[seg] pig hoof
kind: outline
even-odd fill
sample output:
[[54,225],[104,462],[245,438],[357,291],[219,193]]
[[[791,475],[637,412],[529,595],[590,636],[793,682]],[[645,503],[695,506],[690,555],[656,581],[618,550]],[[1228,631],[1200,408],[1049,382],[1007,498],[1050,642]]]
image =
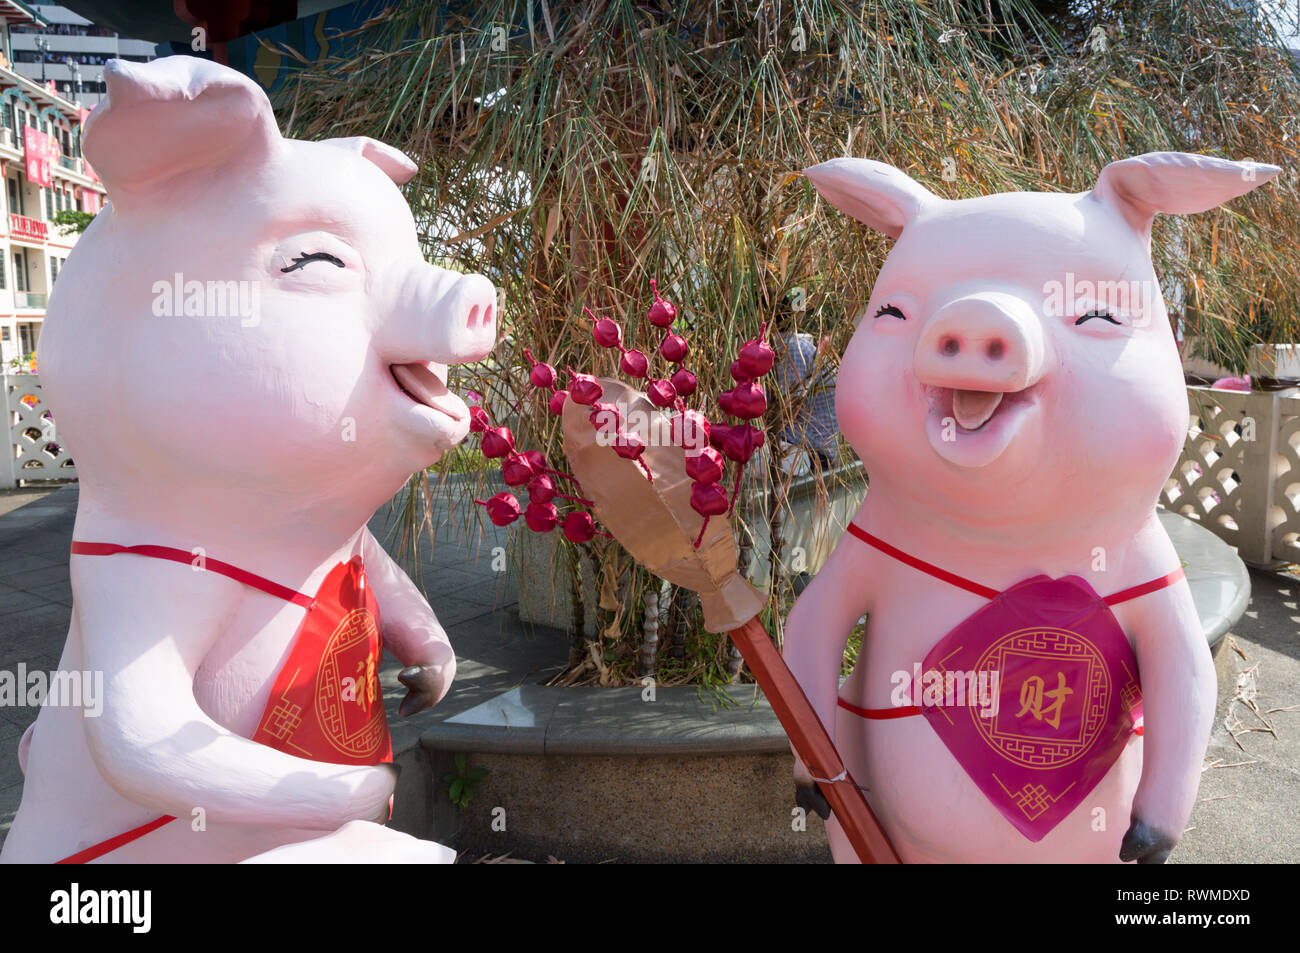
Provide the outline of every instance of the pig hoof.
[[1146,824],[1140,820],[1134,819],[1131,824],[1122,841],[1119,856],[1122,862],[1135,861],[1146,864],[1163,864],[1176,844],[1175,839]]
[[416,665],[405,668],[398,673],[398,681],[409,690],[399,705],[399,716],[408,717],[424,709],[437,704],[443,693],[443,678],[441,666],[425,665]]
[[816,784],[811,783],[806,785],[796,784],[796,805],[801,808],[807,813],[816,813],[824,820],[829,820],[831,813],[830,806]]

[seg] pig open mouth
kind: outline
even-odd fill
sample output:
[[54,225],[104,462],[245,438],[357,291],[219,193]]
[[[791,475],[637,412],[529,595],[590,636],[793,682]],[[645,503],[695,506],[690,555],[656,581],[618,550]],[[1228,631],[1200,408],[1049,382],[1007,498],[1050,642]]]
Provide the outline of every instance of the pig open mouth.
[[927,434],[934,450],[952,463],[965,467],[980,467],[989,464],[1003,452],[1020,429],[1030,410],[1036,403],[1036,386],[1016,391],[978,390],[924,385],[929,408]]
[[982,431],[1006,415],[1031,402],[1033,388],[1017,391],[978,390],[931,386],[927,385],[925,389],[932,412],[942,417],[949,417],[955,420],[961,432],[974,433]]
[[448,389],[443,379],[430,364],[422,363],[391,364],[389,370],[398,388],[408,397],[417,403],[438,411],[456,421],[464,419],[464,403]]

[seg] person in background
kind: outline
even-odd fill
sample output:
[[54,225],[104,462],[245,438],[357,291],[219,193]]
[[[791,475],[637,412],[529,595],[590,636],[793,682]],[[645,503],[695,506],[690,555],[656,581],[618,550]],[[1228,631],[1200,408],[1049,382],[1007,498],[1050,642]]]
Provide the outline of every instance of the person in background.
[[780,439],[790,445],[809,450],[824,471],[833,468],[838,460],[838,427],[835,412],[836,373],[831,369],[826,352],[830,338],[825,337],[818,343],[812,334],[797,332],[788,326],[780,333],[784,346],[776,370],[776,384],[796,411],[793,421],[780,433]]

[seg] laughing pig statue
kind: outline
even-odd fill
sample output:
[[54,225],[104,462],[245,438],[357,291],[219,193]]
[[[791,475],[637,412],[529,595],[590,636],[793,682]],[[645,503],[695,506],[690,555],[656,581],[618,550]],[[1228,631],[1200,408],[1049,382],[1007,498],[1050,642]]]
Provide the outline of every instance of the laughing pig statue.
[[396,775],[377,673],[382,643],[403,665],[403,716],[439,702],[454,676],[455,659],[444,631],[421,594],[365,528],[375,510],[468,433],[468,408],[446,385],[447,365],[481,360],[495,344],[494,287],[484,276],[450,273],[424,262],[411,212],[399,190],[416,166],[400,152],[367,137],[310,142],[282,139],[264,92],[234,70],[195,58],[169,57],[141,65],[112,60],[104,72],[109,94],[87,123],[85,150],[112,198],[73,251],[53,293],[39,347],[42,383],[63,442],[75,450],[81,487],[70,564],[75,609],[59,670],[103,674],[102,714],[45,706],[19,751],[27,772],[23,800],[2,854],[5,861],[448,861],[453,851],[386,828]]
[[[897,241],[880,270],[869,304],[843,358],[836,405],[840,429],[866,465],[871,489],[844,537],[788,616],[784,654],[904,862],[1163,861],[1179,839],[1193,805],[1216,700],[1212,662],[1179,559],[1155,515],[1156,498],[1176,462],[1189,422],[1180,359],[1149,253],[1153,215],[1198,213],[1241,195],[1278,174],[1278,167],[1175,153],[1153,153],[1109,164],[1085,194],[1014,193],[944,201],[889,164],[850,158],[831,160],[805,172],[821,196],[842,211]],[[847,635],[865,613],[869,618],[857,666],[841,688],[838,677]],[[827,832],[837,861],[855,858],[833,818]],[[807,770],[796,766],[801,804],[817,801]]]

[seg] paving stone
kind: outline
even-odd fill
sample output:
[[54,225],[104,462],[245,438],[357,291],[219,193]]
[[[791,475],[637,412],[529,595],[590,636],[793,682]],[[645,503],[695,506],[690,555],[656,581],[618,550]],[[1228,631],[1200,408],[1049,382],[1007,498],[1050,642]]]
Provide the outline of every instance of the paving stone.
[[[66,638],[72,609],[67,605],[42,601],[32,606],[11,612],[6,610],[0,611],[0,650],[4,645],[15,643],[33,635],[46,636],[60,647]],[[34,595],[29,593],[20,593],[24,596]]]
[[24,573],[34,570],[62,565],[66,568],[67,560],[62,562],[27,552],[22,551],[14,546],[0,552],[0,581],[7,581],[6,577],[13,573]]
[[73,603],[73,592],[70,580],[65,576],[64,580],[26,590],[32,594],[51,603],[56,603],[70,607]]
[[21,588],[16,588],[0,582],[0,642],[5,638],[7,627],[5,618],[9,613],[21,611],[46,605],[48,600],[39,595],[32,593]]
[[56,584],[69,584],[69,572],[68,565],[64,563],[51,565],[8,574],[4,577],[3,582],[5,586],[28,591],[33,591]]

